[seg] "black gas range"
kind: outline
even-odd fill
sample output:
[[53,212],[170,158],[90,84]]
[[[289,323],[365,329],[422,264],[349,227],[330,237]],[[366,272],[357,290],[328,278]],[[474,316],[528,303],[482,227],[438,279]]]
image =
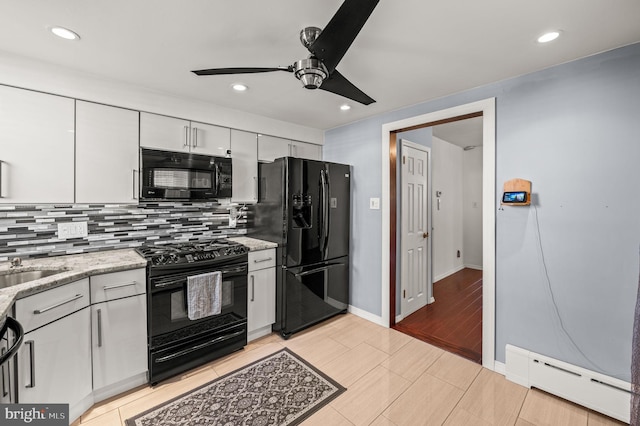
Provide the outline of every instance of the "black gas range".
[[[201,241],[142,246],[136,250],[148,260],[147,271],[148,280],[147,293],[149,366],[149,380],[152,384],[240,349],[247,344],[247,265],[248,249],[240,244],[226,239],[213,239]],[[193,320],[189,316],[187,291],[190,278],[198,275],[219,272],[220,284],[218,298],[220,313]]]

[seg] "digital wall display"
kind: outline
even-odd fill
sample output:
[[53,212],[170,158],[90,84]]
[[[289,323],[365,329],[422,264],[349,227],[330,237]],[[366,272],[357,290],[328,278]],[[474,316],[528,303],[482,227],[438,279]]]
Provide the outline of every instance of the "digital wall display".
[[527,201],[527,193],[523,191],[518,191],[516,192],[504,192],[503,195],[502,199],[502,203],[526,203]]

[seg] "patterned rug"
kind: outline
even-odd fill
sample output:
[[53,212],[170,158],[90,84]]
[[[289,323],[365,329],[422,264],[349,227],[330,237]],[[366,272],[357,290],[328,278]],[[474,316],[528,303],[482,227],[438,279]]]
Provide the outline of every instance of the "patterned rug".
[[289,350],[284,349],[210,382],[126,421],[126,426],[138,426],[161,425],[165,426],[218,425],[230,426],[241,425],[261,426],[266,425],[296,425],[345,391],[346,389]]

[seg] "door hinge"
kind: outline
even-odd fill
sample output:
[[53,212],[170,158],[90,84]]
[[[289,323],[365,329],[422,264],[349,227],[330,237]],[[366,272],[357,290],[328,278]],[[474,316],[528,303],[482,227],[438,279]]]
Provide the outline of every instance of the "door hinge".
[[403,156],[403,160],[402,161],[404,165],[406,162],[406,156]]
[[406,290],[403,290],[403,298],[406,298]]

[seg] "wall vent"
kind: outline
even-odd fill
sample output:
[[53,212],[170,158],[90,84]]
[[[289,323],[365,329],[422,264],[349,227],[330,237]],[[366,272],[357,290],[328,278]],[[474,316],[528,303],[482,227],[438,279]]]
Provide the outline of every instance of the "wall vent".
[[631,387],[630,383],[551,358],[510,345],[506,345],[506,359],[505,366],[507,379],[529,388],[533,387],[537,388],[627,423],[630,421],[630,407]]

